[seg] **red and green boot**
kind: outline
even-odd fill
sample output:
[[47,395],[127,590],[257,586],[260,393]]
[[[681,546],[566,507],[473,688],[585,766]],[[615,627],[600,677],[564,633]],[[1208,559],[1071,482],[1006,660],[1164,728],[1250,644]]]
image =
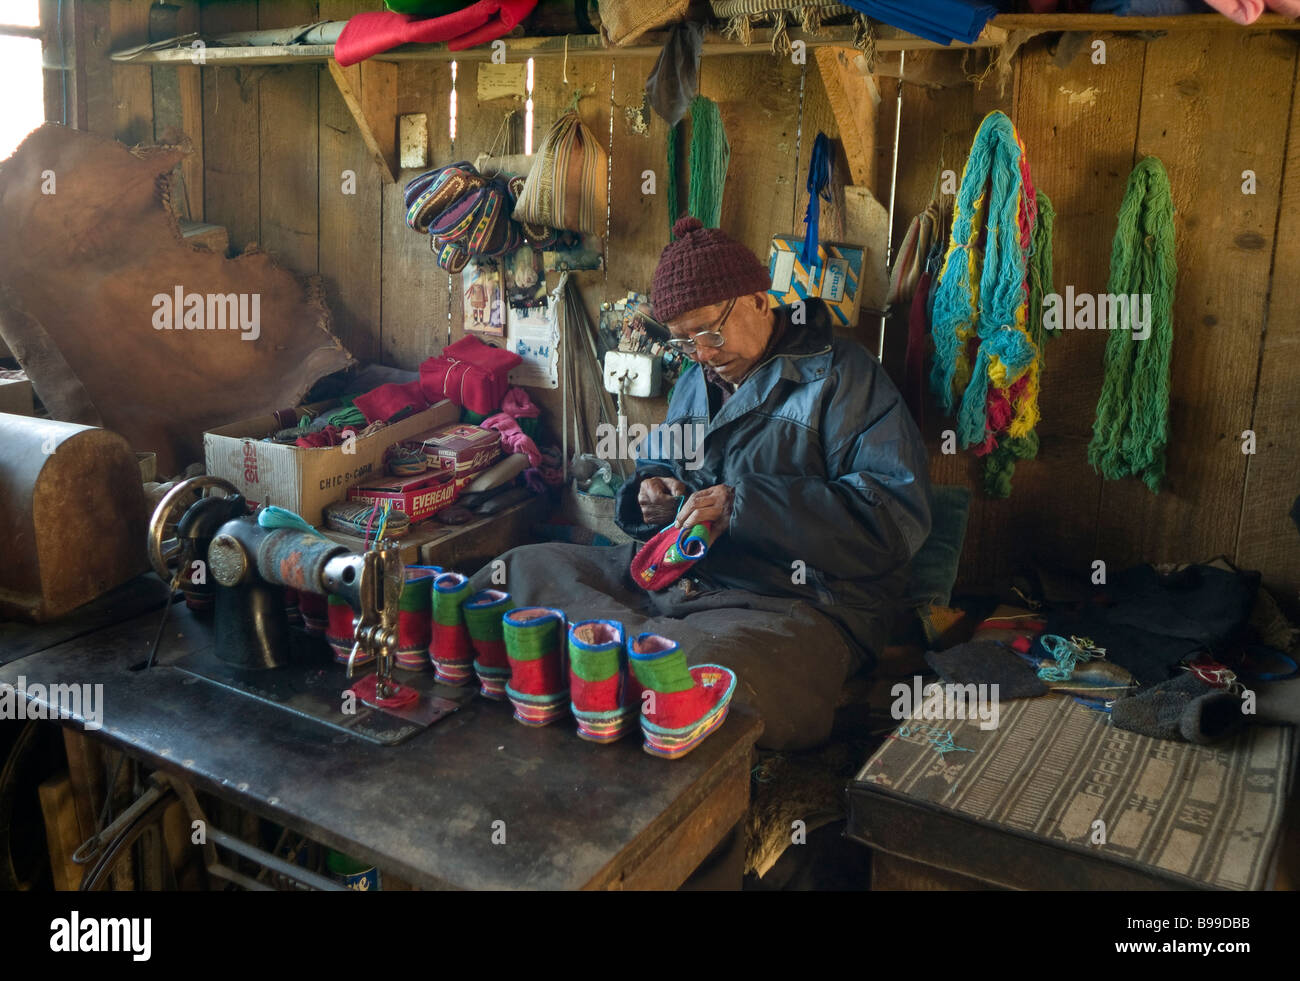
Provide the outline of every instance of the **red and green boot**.
[[464,613],[475,655],[473,665],[481,686],[481,694],[488,699],[500,701],[506,699],[506,686],[511,677],[511,669],[505,648],[503,618],[514,606],[509,593],[494,589],[486,589],[475,594],[464,604]]
[[641,722],[645,752],[671,759],[681,758],[695,748],[725,720],[736,685],[736,675],[729,669],[717,664],[705,664],[688,667],[684,652],[676,642],[657,634],[644,633],[628,639],[628,656],[634,675],[645,690],[641,700]]
[[596,743],[611,743],[621,738],[631,730],[640,710],[641,687],[629,671],[622,623],[610,620],[588,620],[571,625],[569,632],[569,671],[571,708],[577,722],[578,736]]
[[[347,664],[354,645],[355,613],[346,599],[332,593],[326,595],[327,613],[326,639],[334,652],[336,662]],[[373,660],[373,655],[362,656],[358,651],[357,665],[366,664]]]
[[396,666],[405,670],[420,671],[427,670],[430,665],[428,650],[432,639],[432,582],[442,570],[435,566],[406,566],[405,571],[405,583],[400,596],[398,620],[398,643],[395,659]]
[[450,686],[464,686],[472,677],[472,648],[464,616],[463,605],[470,595],[470,586],[468,578],[456,572],[445,572],[434,578],[432,590],[432,624],[429,654],[435,668],[435,681]]
[[526,607],[510,611],[503,617],[503,634],[512,677],[504,689],[514,707],[516,720],[528,726],[544,726],[561,718],[569,708],[568,671],[565,654],[565,614],[560,610],[543,607]]

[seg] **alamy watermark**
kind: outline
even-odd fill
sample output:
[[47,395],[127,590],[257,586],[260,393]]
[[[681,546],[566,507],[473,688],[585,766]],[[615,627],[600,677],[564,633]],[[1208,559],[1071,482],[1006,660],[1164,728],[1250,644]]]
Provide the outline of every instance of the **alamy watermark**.
[[0,682],[0,720],[45,720],[71,718],[83,720],[86,730],[100,730],[103,726],[103,684],[27,684],[25,676],[20,674],[16,685]]
[[242,340],[255,341],[260,335],[260,294],[187,293],[181,285],[175,285],[172,293],[158,293],[152,298],[153,314],[152,323],[154,330],[239,330],[242,334]]
[[1132,340],[1146,340],[1150,336],[1152,324],[1151,294],[1143,294],[1075,293],[1073,286],[1067,286],[1065,294],[1049,293],[1043,297],[1042,321],[1044,329],[1049,331],[1068,330],[1117,329],[1132,330]]
[[643,451],[648,450],[655,460],[682,460],[685,469],[691,471],[699,469],[703,464],[703,445],[707,429],[702,423],[688,423],[654,424],[648,427],[642,424],[628,425],[626,416],[619,416],[617,426],[604,422],[597,425],[595,456],[602,460],[624,459],[635,461]]
[[892,686],[891,716],[897,720],[979,720],[978,728],[984,731],[996,729],[1000,721],[999,684],[941,684],[932,682],[923,686],[921,676],[914,676],[911,683],[899,682]]

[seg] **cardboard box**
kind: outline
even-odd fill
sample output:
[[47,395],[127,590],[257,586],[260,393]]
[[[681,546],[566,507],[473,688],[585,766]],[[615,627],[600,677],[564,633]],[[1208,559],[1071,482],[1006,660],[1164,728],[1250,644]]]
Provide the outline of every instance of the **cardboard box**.
[[500,432],[468,424],[457,423],[439,429],[422,437],[430,467],[436,467],[446,474],[454,473],[462,488],[475,475],[493,464],[500,456]]
[[439,471],[412,476],[369,479],[349,488],[347,497],[352,500],[392,501],[395,508],[405,513],[413,524],[427,519],[452,504],[458,495],[459,483],[445,472]]
[[803,239],[779,235],[773,237],[768,261],[772,284],[768,292],[784,307],[803,299],[816,296],[825,302],[835,325],[843,327],[857,327],[860,306],[860,283],[863,265],[863,250],[857,247],[819,242],[816,264],[810,268],[800,260]]
[[[460,409],[446,400],[368,436],[355,438],[348,454],[343,446],[308,448],[262,441],[265,436],[278,428],[275,417],[270,415],[242,420],[204,434],[206,472],[229,480],[252,502],[275,505],[294,511],[316,527],[324,524],[324,508],[332,502],[346,498],[349,486],[384,473],[384,453],[389,446],[458,419]],[[329,402],[303,407],[314,415],[331,408]]]

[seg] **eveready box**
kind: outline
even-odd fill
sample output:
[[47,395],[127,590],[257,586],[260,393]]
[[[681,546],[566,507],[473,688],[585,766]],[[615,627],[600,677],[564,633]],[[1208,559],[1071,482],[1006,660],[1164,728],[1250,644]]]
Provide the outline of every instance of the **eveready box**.
[[458,493],[458,483],[445,472],[432,472],[413,476],[370,479],[349,488],[348,499],[357,500],[392,501],[394,507],[406,514],[412,523],[425,520],[453,503]]
[[[309,448],[263,441],[265,437],[282,427],[274,415],[250,418],[204,433],[206,473],[228,479],[247,499],[258,504],[272,504],[294,511],[314,526],[324,525],[323,509],[329,504],[346,498],[349,487],[368,478],[384,475],[384,453],[389,446],[458,419],[460,409],[445,399],[423,411],[340,446]],[[331,402],[303,406],[301,410],[314,416],[333,407]]]

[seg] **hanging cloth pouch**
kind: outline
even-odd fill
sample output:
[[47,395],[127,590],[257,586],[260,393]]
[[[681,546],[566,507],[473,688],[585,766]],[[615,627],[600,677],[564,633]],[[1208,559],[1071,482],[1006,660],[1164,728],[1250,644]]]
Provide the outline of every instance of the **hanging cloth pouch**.
[[524,186],[514,212],[516,221],[598,235],[604,234],[607,210],[608,154],[593,131],[582,123],[576,110],[571,110],[560,117],[545,138]]

